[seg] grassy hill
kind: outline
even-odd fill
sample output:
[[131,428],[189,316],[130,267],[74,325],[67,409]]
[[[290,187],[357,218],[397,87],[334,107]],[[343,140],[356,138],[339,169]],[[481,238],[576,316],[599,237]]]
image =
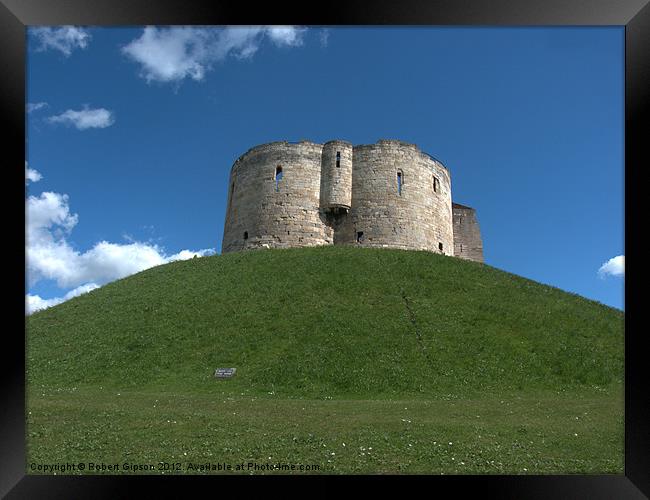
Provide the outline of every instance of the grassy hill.
[[[33,315],[27,319],[28,453],[33,458],[94,456],[123,462],[125,446],[140,461],[160,461],[177,442],[192,447],[196,460],[285,459],[318,461],[326,472],[522,472],[622,472],[623,454],[622,396],[624,315],[621,311],[487,266],[431,253],[344,247],[327,247],[284,250],[268,250],[203,257],[152,268]],[[331,440],[348,440],[348,447],[367,431],[366,449],[372,441],[387,454],[378,463],[359,453],[348,461],[321,456]],[[529,451],[507,448],[512,460],[485,460],[477,441],[479,433],[514,443],[538,433]],[[443,428],[467,441],[466,460],[439,454]],[[390,451],[410,435],[418,435],[422,453],[404,462],[414,444]],[[218,381],[212,375],[216,367],[237,367],[236,378]],[[535,457],[537,469],[521,466],[521,457]],[[404,434],[403,424],[414,433],[413,417],[423,425],[415,434]],[[76,444],[80,433],[86,436],[83,444]],[[184,425],[165,430],[174,421]],[[493,453],[505,453],[500,443]],[[580,433],[567,431],[580,424]]]

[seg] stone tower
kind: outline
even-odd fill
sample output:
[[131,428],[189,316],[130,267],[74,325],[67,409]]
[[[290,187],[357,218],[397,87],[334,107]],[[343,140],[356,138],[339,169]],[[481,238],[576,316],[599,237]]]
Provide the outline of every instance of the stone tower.
[[475,211],[469,207],[452,203],[450,173],[438,160],[423,152],[415,145],[396,140],[380,140],[375,144],[354,146],[347,141],[336,140],[321,144],[304,141],[298,143],[276,142],[253,147],[236,161],[231,170],[222,253],[253,248],[280,248],[338,244],[431,251],[482,262],[483,258],[481,237]]

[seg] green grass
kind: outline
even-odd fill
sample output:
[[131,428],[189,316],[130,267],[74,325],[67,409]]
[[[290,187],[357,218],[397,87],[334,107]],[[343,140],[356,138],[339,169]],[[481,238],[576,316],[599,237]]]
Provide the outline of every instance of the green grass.
[[[392,472],[415,473],[623,473],[623,312],[488,266],[425,252],[337,247],[284,250],[266,250],[198,258],[149,269],[27,318],[28,462],[55,463],[63,460],[107,463],[181,461],[187,474],[186,462],[276,462],[319,464],[319,473]],[[238,367],[232,380],[214,380],[215,367]]]

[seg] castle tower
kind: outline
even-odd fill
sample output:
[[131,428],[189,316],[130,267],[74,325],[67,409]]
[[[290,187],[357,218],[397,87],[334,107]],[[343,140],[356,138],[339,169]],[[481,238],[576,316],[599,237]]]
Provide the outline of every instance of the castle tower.
[[323,209],[334,213],[339,212],[346,212],[351,208],[352,200],[352,177],[353,167],[352,163],[353,151],[352,144],[345,141],[336,140],[327,142],[323,145],[321,167],[320,206]]
[[236,161],[231,170],[228,202],[222,247],[222,252],[236,251],[253,248],[281,248],[333,244],[333,229],[324,223],[320,211],[320,188],[322,145],[306,141],[291,143],[284,141],[260,145],[250,149]]
[[423,250],[452,255],[454,250],[451,198],[451,180],[449,172],[442,164],[419,149],[416,145],[396,140],[381,140],[376,144],[353,146],[352,209],[335,236],[335,243],[352,244],[363,246]]
[[291,143],[284,141],[264,144],[251,148],[234,163],[230,175],[222,252],[238,251],[255,248],[283,248],[338,244],[371,247],[424,250],[483,262],[482,242],[474,208],[452,204],[450,172],[443,164],[413,144],[397,140],[381,140],[374,144],[352,146],[348,141],[335,140],[322,144],[305,141]]
[[475,209],[457,203],[453,203],[454,245],[454,256],[479,262],[484,262],[482,240]]

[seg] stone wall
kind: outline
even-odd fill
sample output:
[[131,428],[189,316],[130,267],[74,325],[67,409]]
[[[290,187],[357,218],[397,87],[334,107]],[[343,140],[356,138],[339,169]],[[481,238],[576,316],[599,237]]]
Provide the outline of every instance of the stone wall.
[[[299,143],[277,142],[262,145],[251,149],[235,162],[230,174],[228,205],[224,229],[222,252],[227,252],[260,247],[291,247],[333,244],[333,229],[325,223],[325,217],[320,210],[320,186],[322,145],[304,141]],[[276,181],[276,173],[279,166],[282,170],[281,180]]]
[[455,203],[452,204],[453,212],[454,246],[454,256],[480,262],[484,262],[482,240],[475,209]]
[[[450,175],[444,167],[429,156],[421,152],[415,145],[397,141],[381,140],[377,144],[356,146],[353,150],[352,208],[340,228],[341,234],[336,243],[353,244],[367,246],[425,250],[453,255],[453,242]],[[433,189],[434,177],[438,179],[437,192]],[[398,172],[401,178],[401,193],[398,186]],[[359,233],[364,233],[358,242]]]
[[236,161],[231,170],[222,252],[237,251],[250,248],[293,247],[338,244],[424,250],[483,261],[480,233],[473,209],[455,204],[452,212],[450,173],[442,164],[412,144],[394,140],[380,140],[377,144],[353,146],[348,142],[338,140],[320,144],[304,141],[298,143],[274,142],[252,148]]

